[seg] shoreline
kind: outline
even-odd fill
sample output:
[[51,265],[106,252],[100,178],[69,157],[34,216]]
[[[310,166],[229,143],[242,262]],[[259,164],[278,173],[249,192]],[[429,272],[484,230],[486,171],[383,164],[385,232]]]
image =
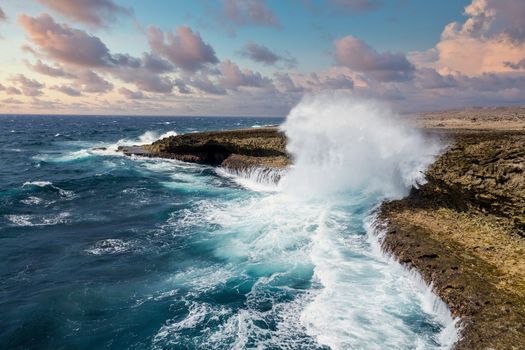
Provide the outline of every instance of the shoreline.
[[[409,271],[416,271],[435,295],[447,305],[453,318],[460,318],[459,339],[452,348],[459,349],[519,349],[525,346],[525,235],[525,168],[525,124],[514,113],[509,124],[492,116],[485,121],[477,115],[461,125],[456,115],[450,115],[452,122],[447,124],[446,116],[441,115],[437,128],[433,115],[415,118],[422,132],[446,141],[449,146],[435,161],[426,172],[428,182],[418,188],[413,188],[408,196],[399,200],[383,202],[377,210],[378,222],[385,227],[379,244],[385,254],[393,257]],[[258,128],[193,134],[170,137],[142,147],[123,147],[119,150],[128,155],[168,158],[222,167],[235,172],[243,172],[254,168],[283,169],[290,164],[285,137],[277,128]],[[499,123],[498,128],[493,128],[495,121]]]
[[426,283],[432,284],[434,292],[447,304],[453,316],[461,319],[461,335],[454,349],[522,349],[525,341],[525,263],[523,257],[525,252],[523,203],[525,199],[523,170],[525,149],[525,132],[520,131],[466,130],[448,130],[445,135],[452,138],[450,146],[432,165],[427,171],[427,183],[415,189],[404,199],[384,202],[378,210],[380,220],[387,228],[380,244],[384,251],[395,256],[400,263],[419,272]]

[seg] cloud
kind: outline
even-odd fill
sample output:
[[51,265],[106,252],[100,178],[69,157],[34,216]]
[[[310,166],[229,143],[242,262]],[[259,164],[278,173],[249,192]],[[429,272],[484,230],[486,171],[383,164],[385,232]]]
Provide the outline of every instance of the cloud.
[[[139,89],[152,92],[169,93],[173,90],[174,84],[171,79],[162,75],[173,71],[174,67],[170,62],[153,53],[144,53],[140,58],[131,56],[127,54],[112,54],[106,46],[98,37],[92,36],[84,31],[56,23],[49,15],[44,14],[37,17],[30,17],[26,15],[21,15],[18,20],[28,34],[30,41],[37,45],[40,51],[48,58],[70,67],[91,69],[81,71],[76,83],[82,86],[81,91],[103,93],[113,89],[113,85],[98,75],[95,70],[104,74],[108,74],[127,83],[134,83]],[[207,45],[187,27],[179,27],[177,36],[169,36],[172,46],[156,47],[161,49],[164,54],[187,69],[191,69],[203,66],[205,62],[218,62],[212,49]],[[55,77],[73,78],[73,75],[61,68],[52,67],[38,60],[36,64],[31,66],[35,71]],[[42,54],[33,50],[37,57]]]
[[103,93],[111,91],[113,89],[113,85],[94,72],[90,70],[84,70],[79,73],[76,83],[80,85],[83,92],[92,93]]
[[124,87],[122,87],[119,89],[119,93],[129,99],[142,99],[144,98],[144,94],[140,91],[133,91],[128,89]]
[[27,63],[27,64],[30,68],[36,72],[53,77],[74,78],[77,76],[67,72],[61,67],[53,67],[44,63],[40,60],[36,60],[38,61],[34,64]]
[[290,74],[283,72],[278,72],[274,73],[274,79],[278,89],[284,92],[293,93],[301,93],[306,90],[305,89],[304,87],[297,85],[296,84],[290,76]]
[[31,42],[38,46],[41,51],[49,58],[70,64],[88,67],[100,67],[109,66],[114,63],[107,47],[98,37],[92,36],[83,31],[72,28],[66,25],[62,25],[55,22],[52,17],[47,14],[42,14],[37,17],[33,17],[23,14],[19,16],[18,21],[26,32]]
[[280,25],[279,21],[273,11],[267,6],[263,0],[222,0],[223,9],[222,12],[223,17],[238,26],[258,25],[263,26],[279,27]]
[[10,86],[5,89],[7,94],[10,95],[21,95],[22,93],[18,88],[11,86]]
[[357,72],[365,73],[370,77],[376,80],[385,82],[394,81],[403,81],[411,79],[415,68],[407,59],[406,56],[400,53],[391,53],[389,52],[379,53],[363,41],[352,36],[347,36],[340,39],[335,42],[335,58],[338,64],[345,66]]
[[435,70],[431,68],[422,68],[417,70],[417,82],[420,87],[424,89],[438,89],[454,87],[458,84],[455,78],[451,74],[442,75]]
[[156,27],[152,26],[148,28],[148,40],[152,51],[167,59],[178,67],[186,71],[193,72],[203,68],[208,64],[216,64],[218,61],[214,49],[208,44],[204,42],[199,34],[193,32],[191,28],[184,26],[180,26],[176,28],[176,34],[169,32],[166,34]]
[[282,56],[277,54],[266,47],[252,42],[249,42],[245,44],[240,53],[242,56],[247,57],[256,62],[262,63],[266,65],[274,65],[279,62],[283,62],[287,67],[292,67],[297,64],[296,60],[291,58]]
[[116,72],[116,76],[123,81],[127,83],[131,83],[135,84],[138,89],[150,92],[159,93],[171,93],[173,89],[174,85],[172,78],[155,75],[150,73],[145,70],[138,70],[134,73],[133,70],[123,70]]
[[78,90],[73,87],[64,85],[59,85],[61,86],[55,86],[51,88],[58,91],[59,91],[67,95],[75,97],[80,96],[82,95],[81,91]]
[[353,12],[362,12],[374,10],[378,9],[382,3],[382,0],[328,0],[328,2],[334,5],[339,9],[347,10]]
[[222,75],[220,79],[221,85],[229,89],[236,89],[240,87],[258,87],[271,86],[272,82],[269,78],[263,77],[260,73],[245,69],[241,71],[239,67],[229,59],[227,59],[220,63],[219,69]]
[[5,13],[2,9],[1,7],[0,9],[0,22],[8,20],[7,19],[7,17]]
[[186,83],[191,86],[196,88],[202,92],[214,95],[224,95],[227,93],[226,89],[222,86],[211,81],[207,75],[203,73],[196,75],[187,78]]
[[509,61],[503,63],[508,67],[514,69],[512,70],[516,70],[525,69],[525,58],[516,63],[508,62]]
[[18,85],[25,96],[39,96],[43,94],[41,89],[45,87],[45,84],[41,83],[36,80],[28,78],[24,74],[19,74],[9,80]]
[[107,26],[111,23],[119,16],[124,15],[128,16],[131,15],[131,10],[116,4],[111,0],[37,0],[41,3],[70,19],[83,23],[94,28]]
[[6,98],[8,99],[3,99],[1,102],[4,104],[14,104],[18,105],[19,104],[23,104],[23,101],[21,101],[16,99],[10,98]]
[[322,84],[326,87],[330,89],[338,90],[339,89],[353,89],[354,85],[354,83],[352,79],[342,74],[341,74],[334,77],[330,77],[326,78],[324,82]]
[[165,73],[171,72],[174,68],[171,63],[161,58],[156,55],[149,53],[144,53],[142,59],[142,64],[144,68],[151,72],[160,74]]
[[[466,20],[462,23],[456,22],[449,23],[443,30],[440,41],[432,50],[437,52],[433,60],[423,61],[418,61],[417,56],[414,62],[426,67],[434,68],[441,72],[457,72],[471,76],[494,72],[508,72],[514,70],[512,62],[518,62],[525,57],[525,2],[521,0],[508,0],[504,1],[490,0],[474,0],[465,9]],[[420,52],[415,55],[422,55]]]
[[326,71],[314,72],[307,74],[297,72],[291,73],[283,73],[279,72],[274,74],[275,86],[283,93],[301,94],[305,92],[313,92],[327,90],[353,90],[355,83],[351,75],[351,71],[345,67],[334,67]]
[[174,84],[177,88],[179,93],[182,94],[190,94],[191,92],[191,91],[184,80],[180,79],[176,79],[174,83]]

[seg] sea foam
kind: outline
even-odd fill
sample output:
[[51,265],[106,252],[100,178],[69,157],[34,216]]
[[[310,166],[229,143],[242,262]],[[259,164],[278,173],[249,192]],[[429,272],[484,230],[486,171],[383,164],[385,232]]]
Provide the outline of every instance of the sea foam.
[[410,187],[424,181],[423,171],[430,165],[441,148],[440,144],[424,137],[420,132],[403,124],[402,120],[379,103],[331,94],[308,96],[290,112],[281,128],[286,134],[288,141],[287,148],[294,161],[294,167],[286,178],[287,190],[316,197],[349,191],[355,192],[376,193],[388,197],[400,197],[407,193]]

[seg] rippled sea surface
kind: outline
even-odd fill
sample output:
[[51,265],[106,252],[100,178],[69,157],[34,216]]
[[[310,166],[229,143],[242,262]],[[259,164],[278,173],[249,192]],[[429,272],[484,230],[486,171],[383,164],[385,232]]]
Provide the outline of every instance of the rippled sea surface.
[[380,254],[366,230],[367,216],[375,203],[369,197],[358,194],[336,202],[323,200],[301,201],[281,193],[275,185],[236,177],[210,167],[157,159],[127,158],[112,151],[120,144],[148,143],[163,136],[197,131],[251,127],[281,123],[282,119],[254,118],[231,118],[51,116],[0,116],[0,348],[33,349],[340,349],[437,349],[448,345],[442,336],[446,321],[437,312],[425,288],[400,267]]

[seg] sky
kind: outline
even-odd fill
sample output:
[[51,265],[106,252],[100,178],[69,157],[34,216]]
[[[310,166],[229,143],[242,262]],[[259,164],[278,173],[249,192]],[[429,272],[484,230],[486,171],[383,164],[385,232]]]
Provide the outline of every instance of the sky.
[[0,114],[76,114],[266,116],[284,116],[305,95],[333,91],[380,101],[401,113],[478,106],[525,105],[525,0],[180,0],[0,0]]

